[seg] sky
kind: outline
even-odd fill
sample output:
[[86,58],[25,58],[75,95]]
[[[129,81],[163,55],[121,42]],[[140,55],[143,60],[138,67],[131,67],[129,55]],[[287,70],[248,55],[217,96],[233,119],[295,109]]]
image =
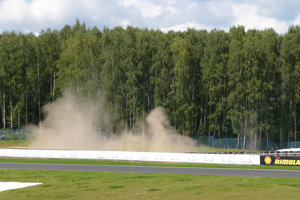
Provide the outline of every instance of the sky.
[[31,32],[37,35],[41,30],[52,29],[61,30],[66,24],[73,26],[78,18],[81,22],[85,22],[86,26],[92,28],[95,26],[101,30],[105,27],[113,28],[119,26],[126,28],[128,25],[133,27],[153,29],[155,30],[159,29],[164,32],[171,30],[178,31],[184,31],[189,28],[193,28],[197,30],[204,29],[209,31],[215,28],[221,30],[228,31],[232,26],[243,25],[246,30],[251,29],[263,30],[267,28],[273,28],[278,34],[284,34],[290,26],[300,24],[300,0],[0,0],[0,32],[7,31],[19,31],[25,33]]

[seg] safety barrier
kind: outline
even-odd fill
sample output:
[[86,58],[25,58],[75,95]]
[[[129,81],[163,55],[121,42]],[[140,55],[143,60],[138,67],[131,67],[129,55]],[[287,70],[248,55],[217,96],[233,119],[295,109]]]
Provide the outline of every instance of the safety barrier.
[[35,134],[33,129],[8,129],[6,130],[0,130],[0,140],[34,140],[35,138]]
[[133,161],[143,161],[164,162],[187,163],[219,164],[249,165],[260,165],[260,155],[251,155],[243,154],[239,155],[233,154],[215,154],[181,153],[169,153],[147,152],[138,152],[116,151],[95,151],[73,150],[48,150],[26,149],[0,149],[0,157],[7,157],[30,158],[41,158],[76,159],[85,159],[108,160]]

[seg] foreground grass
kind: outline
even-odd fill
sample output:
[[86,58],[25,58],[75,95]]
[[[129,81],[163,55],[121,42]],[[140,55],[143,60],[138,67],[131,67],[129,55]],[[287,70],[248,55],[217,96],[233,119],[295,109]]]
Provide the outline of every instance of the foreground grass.
[[44,184],[36,186],[20,189],[1,192],[0,199],[75,199],[247,199],[298,199],[300,194],[300,180],[287,178],[261,178],[216,176],[194,175],[151,174],[131,173],[82,172],[47,171],[27,170],[0,170],[1,175],[0,182],[13,182],[17,181],[24,182],[39,182]]

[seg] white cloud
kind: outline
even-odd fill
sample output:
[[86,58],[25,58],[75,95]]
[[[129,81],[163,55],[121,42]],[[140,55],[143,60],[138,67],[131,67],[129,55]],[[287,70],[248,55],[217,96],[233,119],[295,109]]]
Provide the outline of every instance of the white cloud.
[[1,24],[18,23],[22,23],[27,14],[26,10],[28,10],[29,6],[29,4],[24,0],[2,0],[4,1],[0,2],[0,20]]
[[81,22],[85,22],[88,27],[92,27],[97,26],[98,28],[107,27],[113,28],[117,26],[125,27],[129,25],[137,27],[153,29],[160,29],[164,31],[173,30],[183,31],[188,28],[203,29],[210,30],[214,28],[227,30],[234,25],[244,25],[247,29],[259,29],[272,28],[279,33],[283,33],[287,31],[289,26],[293,24],[300,24],[300,1],[287,0],[283,2],[279,0],[270,1],[266,0],[255,1],[243,0],[228,0],[224,1],[218,0],[127,0],[115,0],[111,1],[103,0],[0,0],[0,24],[1,30],[9,31],[14,30],[37,32],[47,28],[56,29],[61,29],[66,24],[73,25],[77,17]]
[[179,12],[177,8],[176,10],[176,8],[171,6],[167,6],[166,9],[166,10],[170,11],[172,15],[178,14]]
[[150,1],[140,0],[124,0],[123,3],[123,4],[125,8],[130,8],[128,7],[132,6],[139,10],[143,18],[153,18],[159,16],[162,12],[163,8],[162,7],[149,2]]
[[[2,0],[0,3],[0,26],[4,27],[5,30],[20,30],[25,33],[29,30],[31,32],[38,32],[49,27],[54,26],[62,22],[70,13],[68,8],[72,8],[72,0],[66,0],[62,1],[58,0],[34,0],[30,1],[22,0]],[[71,20],[75,21],[76,17]]]
[[217,19],[222,20],[225,16],[225,18],[231,15],[231,8],[230,4],[227,4],[229,3],[222,1],[224,2],[217,2],[219,3],[214,2],[210,2],[209,1],[208,6],[210,10]]
[[191,2],[193,3],[188,4],[188,8],[186,9],[191,10],[198,7],[198,6],[195,2]]
[[161,28],[161,31],[166,32],[173,30],[174,31],[185,31],[190,28],[194,28],[199,30],[203,29],[207,30],[211,30],[214,28],[211,26],[207,26],[199,24],[192,22],[187,22],[185,23],[176,25],[169,27],[165,27]]
[[130,25],[130,21],[126,20],[122,20],[120,24],[121,26],[125,28]]
[[273,28],[276,32],[281,33],[283,33],[287,31],[289,25],[287,22],[281,21],[271,17],[260,15],[258,13],[259,8],[257,6],[246,4],[232,4],[232,13],[234,17],[235,21],[234,19],[233,25],[244,25],[247,30],[250,29],[258,29],[263,30],[266,28]]
[[57,20],[59,21],[67,14],[66,11],[68,11],[68,7],[73,7],[72,5],[72,1],[68,0],[60,1],[62,0],[33,0],[30,7],[30,12],[32,15],[33,19],[40,21],[45,21],[43,20],[49,21],[47,20],[53,21]]
[[292,25],[300,25],[300,14],[295,18],[296,19],[292,21]]

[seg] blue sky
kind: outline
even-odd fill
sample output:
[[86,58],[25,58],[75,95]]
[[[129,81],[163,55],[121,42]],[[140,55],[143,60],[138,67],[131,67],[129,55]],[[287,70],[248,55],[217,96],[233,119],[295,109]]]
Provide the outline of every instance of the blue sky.
[[289,26],[300,24],[300,0],[0,0],[0,31],[10,31],[14,30],[26,33],[30,32],[37,33],[48,28],[60,30],[65,24],[74,25],[76,18],[85,23],[89,27],[97,26],[101,31],[104,26],[111,28],[118,26],[126,27],[128,25],[141,28],[155,29],[159,29],[165,32],[170,30],[183,31],[188,28],[203,29],[210,30],[214,28],[221,29],[227,31],[234,25],[244,25],[246,29],[257,29],[262,30],[266,28],[272,28],[278,33],[283,34],[287,31]]

